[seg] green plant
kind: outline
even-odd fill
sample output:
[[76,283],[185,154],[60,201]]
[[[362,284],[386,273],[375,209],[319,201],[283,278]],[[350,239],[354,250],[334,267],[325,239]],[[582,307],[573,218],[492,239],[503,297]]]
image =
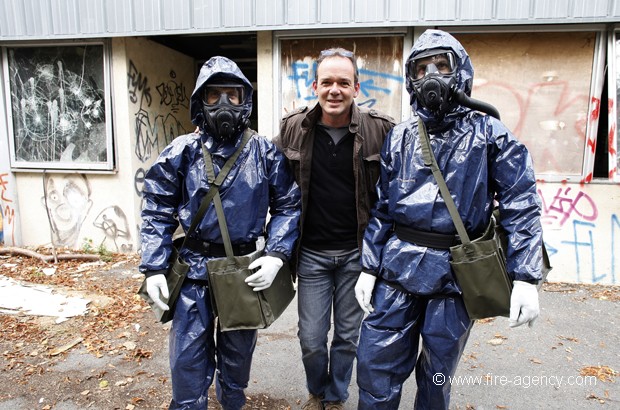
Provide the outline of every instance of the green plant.
[[84,242],[82,245],[82,251],[90,254],[95,253],[95,250],[93,246],[93,242],[92,239],[88,238],[86,238],[85,237]]
[[112,253],[108,250],[107,249],[103,243],[101,243],[98,248],[97,252],[100,256],[102,261],[108,262],[112,261]]

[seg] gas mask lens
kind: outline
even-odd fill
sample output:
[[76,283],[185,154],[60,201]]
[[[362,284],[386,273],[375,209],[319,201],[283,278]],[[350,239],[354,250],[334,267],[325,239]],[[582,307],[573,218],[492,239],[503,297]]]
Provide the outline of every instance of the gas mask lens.
[[448,75],[453,74],[456,68],[455,57],[452,52],[439,52],[432,55],[426,55],[422,54],[409,61],[407,69],[408,74],[413,81],[421,79],[427,75],[430,74]]
[[234,84],[229,85],[221,84],[215,85],[208,85],[205,87],[203,99],[204,103],[208,105],[227,104],[236,106],[241,105],[244,99],[243,97],[244,90],[242,86]]

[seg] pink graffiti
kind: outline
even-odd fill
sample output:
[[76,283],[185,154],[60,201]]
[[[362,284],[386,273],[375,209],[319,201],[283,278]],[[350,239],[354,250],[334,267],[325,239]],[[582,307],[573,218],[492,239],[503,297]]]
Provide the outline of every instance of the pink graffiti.
[[584,192],[580,191],[573,192],[571,187],[558,188],[555,194],[548,205],[541,191],[537,190],[542,201],[543,214],[541,218],[541,222],[548,225],[558,223],[561,227],[570,218],[580,218],[585,221],[595,221],[598,216],[598,210],[596,205],[592,198]]

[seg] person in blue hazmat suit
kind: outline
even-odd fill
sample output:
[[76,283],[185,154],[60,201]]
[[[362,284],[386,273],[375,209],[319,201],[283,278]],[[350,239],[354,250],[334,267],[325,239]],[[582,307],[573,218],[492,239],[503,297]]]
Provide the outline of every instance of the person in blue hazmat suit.
[[[456,93],[471,94],[474,73],[470,58],[461,44],[450,34],[437,30],[426,30],[415,43],[406,63],[406,84],[414,116],[396,126],[388,135],[381,154],[381,170],[378,188],[379,197],[365,232],[362,255],[362,272],[355,288],[357,301],[368,314],[362,324],[358,353],[357,381],[359,388],[359,409],[398,409],[403,384],[415,369],[417,387],[415,409],[448,409],[450,398],[450,378],[454,375],[472,326],[451,268],[449,246],[456,243],[456,229],[429,166],[424,165],[417,120],[421,118],[427,129],[433,152],[465,226],[472,238],[479,237],[488,225],[496,200],[499,204],[502,225],[508,233],[507,269],[514,280],[509,321],[511,327],[534,322],[539,313],[538,296],[536,285],[541,278],[542,232],[540,221],[541,205],[536,189],[532,160],[527,150],[498,119],[467,107],[457,101]],[[401,240],[395,232],[400,230],[417,233],[417,244]],[[420,337],[422,345],[418,356]]]
[[[176,304],[170,332],[169,349],[172,385],[172,400],[169,409],[206,409],[209,389],[217,369],[216,389],[217,398],[224,409],[240,409],[245,403],[244,389],[248,384],[251,360],[257,339],[257,330],[243,330],[222,332],[215,328],[215,320],[209,294],[206,261],[211,258],[226,256],[213,202],[194,232],[186,232],[209,187],[202,148],[202,143],[211,154],[216,176],[235,151],[245,130],[249,127],[249,118],[252,108],[252,86],[235,63],[224,57],[216,56],[205,62],[200,71],[190,102],[192,121],[198,128],[197,132],[176,137],[161,153],[147,173],[144,181],[141,237],[142,249],[140,269],[146,276],[148,294],[162,310],[169,309],[162,299],[168,297],[165,274],[173,247],[173,234],[179,223],[189,238],[179,255],[191,266]],[[289,258],[299,235],[300,193],[284,157],[269,140],[254,132],[219,189],[235,255],[247,254],[255,251],[258,237],[265,237],[265,254],[250,265],[250,269],[259,269],[245,280],[256,292],[270,286],[280,268]]]

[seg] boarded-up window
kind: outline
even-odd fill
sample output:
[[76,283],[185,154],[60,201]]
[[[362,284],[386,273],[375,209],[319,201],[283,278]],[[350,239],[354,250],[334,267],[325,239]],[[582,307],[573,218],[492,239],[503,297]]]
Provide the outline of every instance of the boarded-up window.
[[282,115],[302,106],[313,106],[317,99],[312,90],[312,83],[315,76],[316,60],[321,50],[333,47],[342,47],[352,51],[356,54],[359,72],[360,92],[355,102],[361,106],[373,107],[386,113],[399,120],[401,116],[401,102],[404,79],[402,58],[403,50],[403,36],[396,36],[384,37],[370,37],[281,39],[281,65]]
[[472,97],[492,104],[499,109],[502,120],[529,149],[533,157],[536,173],[564,176],[578,176],[582,174],[587,145],[586,132],[588,117],[596,33],[589,32],[549,33],[532,33],[472,34],[455,34],[470,55],[475,72]]

